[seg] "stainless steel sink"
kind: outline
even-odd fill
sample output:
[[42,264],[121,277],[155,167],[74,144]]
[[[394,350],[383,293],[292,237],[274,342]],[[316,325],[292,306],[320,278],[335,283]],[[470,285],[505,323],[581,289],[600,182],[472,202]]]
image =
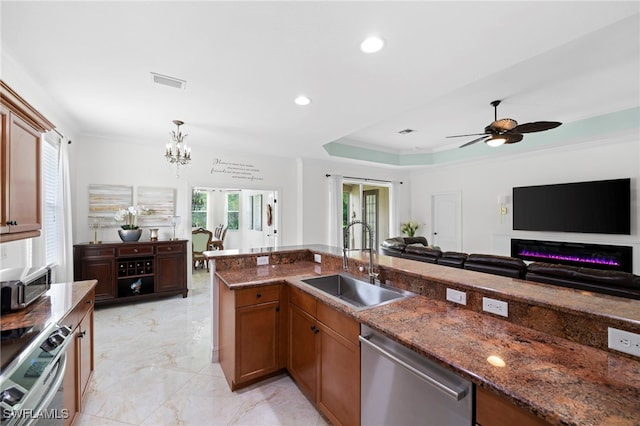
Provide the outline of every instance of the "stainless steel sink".
[[305,283],[329,295],[337,298],[356,308],[367,308],[377,306],[416,295],[410,292],[385,286],[377,286],[345,274],[336,274],[334,275],[324,276],[301,280]]

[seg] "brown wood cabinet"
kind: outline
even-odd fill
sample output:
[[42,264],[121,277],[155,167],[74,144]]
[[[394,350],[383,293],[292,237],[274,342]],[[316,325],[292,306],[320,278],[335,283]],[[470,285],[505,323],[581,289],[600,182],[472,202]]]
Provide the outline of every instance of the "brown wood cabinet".
[[235,291],[230,289],[222,283],[219,288],[221,309],[220,316],[220,363],[228,383],[233,391],[282,370],[284,366],[280,355],[282,344],[280,337],[281,319],[281,297],[282,285],[278,284],[242,289]]
[[334,425],[360,425],[360,370],[359,323],[353,319],[295,287],[289,287],[289,357],[287,365],[290,373],[303,392],[312,400]]
[[521,408],[493,393],[478,386],[475,387],[476,406],[476,424],[480,426],[509,426],[513,425],[524,426],[548,426],[549,424],[542,419]]
[[0,79],[0,129],[1,133],[0,164],[2,186],[0,216],[0,242],[10,241],[39,236],[42,222],[41,205],[41,134],[54,128],[54,126],[3,82]]
[[67,347],[67,363],[63,385],[63,405],[69,415],[64,421],[65,426],[75,422],[78,414],[82,410],[82,406],[90,380],[94,370],[94,352],[93,331],[95,294],[93,290],[63,319],[62,324],[67,325],[72,328],[75,341]]
[[153,297],[181,294],[187,297],[186,254],[186,239],[176,241],[150,241],[121,243],[85,244],[74,245],[74,280],[96,279],[98,282],[96,288],[96,304],[127,302]]
[[289,310],[289,345],[288,370],[300,388],[310,400],[316,401],[317,397],[317,375],[318,357],[319,353],[317,349],[316,341],[317,319],[290,301]]

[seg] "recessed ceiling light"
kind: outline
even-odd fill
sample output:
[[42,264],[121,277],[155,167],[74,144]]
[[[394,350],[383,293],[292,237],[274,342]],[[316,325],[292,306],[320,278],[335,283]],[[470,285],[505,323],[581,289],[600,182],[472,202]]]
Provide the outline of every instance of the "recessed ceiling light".
[[373,53],[377,52],[383,48],[385,42],[381,38],[373,36],[374,37],[369,37],[362,42],[360,46],[361,50],[366,53]]
[[308,97],[303,95],[299,95],[301,96],[296,97],[294,101],[296,105],[304,106],[308,105],[311,103],[311,99]]

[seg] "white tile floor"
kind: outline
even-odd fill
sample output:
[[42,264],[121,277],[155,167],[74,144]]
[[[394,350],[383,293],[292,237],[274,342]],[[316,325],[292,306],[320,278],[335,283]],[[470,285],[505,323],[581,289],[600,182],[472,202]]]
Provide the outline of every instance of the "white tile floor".
[[287,375],[282,375],[245,389],[231,393],[219,365],[210,363],[211,316],[209,278],[206,270],[194,272],[193,286],[187,298],[175,297],[119,306],[96,308],[94,322],[95,370],[78,426],[120,425],[327,425],[324,420]]

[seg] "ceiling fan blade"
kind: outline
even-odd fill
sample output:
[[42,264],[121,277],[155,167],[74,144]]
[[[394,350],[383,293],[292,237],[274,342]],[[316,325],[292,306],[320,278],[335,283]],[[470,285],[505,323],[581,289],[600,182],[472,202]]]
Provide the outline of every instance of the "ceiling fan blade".
[[482,135],[486,135],[490,134],[486,132],[484,133],[468,134],[460,135],[446,136],[446,138],[452,138],[463,137],[478,136]]
[[475,139],[460,146],[459,148],[462,148],[476,143],[481,141],[485,140],[491,136],[489,135],[483,135],[482,137]]
[[505,144],[511,144],[519,142],[523,139],[523,135],[521,134],[506,134],[502,136],[506,138]]
[[544,131],[552,129],[557,127],[563,124],[559,122],[539,121],[535,122],[525,123],[518,125],[509,131],[509,133],[530,133]]

